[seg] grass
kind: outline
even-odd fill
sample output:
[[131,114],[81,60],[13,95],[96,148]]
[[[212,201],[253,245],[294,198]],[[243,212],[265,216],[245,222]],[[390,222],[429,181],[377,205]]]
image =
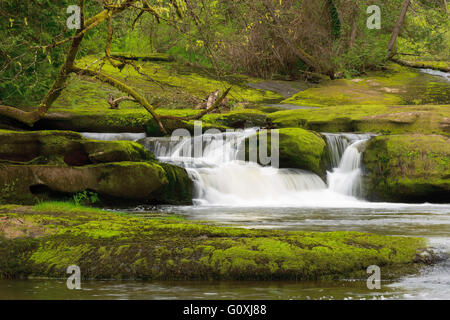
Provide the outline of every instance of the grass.
[[48,212],[63,213],[61,212],[68,213],[81,213],[85,212],[94,213],[104,213],[105,211],[101,209],[74,204],[76,203],[69,201],[54,201],[52,202],[42,202],[37,204],[33,206],[33,210],[39,212]]

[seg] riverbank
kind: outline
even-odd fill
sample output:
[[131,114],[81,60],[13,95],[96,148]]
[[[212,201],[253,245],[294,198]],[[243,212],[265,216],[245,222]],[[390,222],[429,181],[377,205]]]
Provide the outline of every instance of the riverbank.
[[0,206],[1,254],[1,277],[6,278],[43,277],[66,277],[66,268],[71,265],[79,265],[84,279],[131,279],[172,280],[176,279],[191,280],[197,279],[224,280],[295,280],[340,279],[350,277],[367,278],[366,268],[370,265],[378,265],[383,269],[384,279],[413,272],[426,263],[432,262],[433,255],[426,251],[426,242],[420,238],[384,236],[357,232],[299,232],[252,230],[219,226],[210,223],[186,221],[178,216],[147,215],[143,217],[76,206],[65,203],[43,203],[34,207],[20,206]]

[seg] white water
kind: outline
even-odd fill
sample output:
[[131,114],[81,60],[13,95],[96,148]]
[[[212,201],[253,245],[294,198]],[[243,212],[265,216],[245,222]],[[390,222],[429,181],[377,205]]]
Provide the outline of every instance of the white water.
[[[361,195],[360,166],[363,144],[372,136],[365,134],[361,135],[353,134],[326,134],[332,157],[331,163],[338,164],[328,175],[328,186],[317,174],[297,169],[280,169],[272,167],[262,166],[253,162],[245,162],[240,160],[246,137],[255,134],[256,129],[250,129],[241,132],[204,135],[195,139],[187,138],[175,143],[166,138],[147,138],[144,143],[161,161],[172,163],[186,168],[195,185],[195,195],[194,204],[199,205],[254,206],[267,206],[284,207],[288,206],[331,207],[353,207],[361,201],[356,198]],[[203,153],[194,156],[194,144],[202,146]]]
[[331,162],[334,167],[332,171],[327,173],[328,188],[334,192],[356,197],[361,197],[363,193],[361,177],[361,160],[363,151],[365,144],[373,135],[363,134],[358,135],[354,134],[325,134],[330,152]]
[[120,140],[127,141],[136,141],[142,139],[146,137],[146,133],[95,133],[85,132],[80,134],[87,139],[101,140],[108,141],[116,141]]
[[[449,227],[450,223],[450,205],[383,203],[372,203],[357,199],[361,185],[360,176],[361,172],[360,163],[365,140],[371,139],[371,135],[338,134],[325,134],[331,155],[330,160],[334,168],[328,175],[326,185],[318,175],[299,170],[281,169],[260,166],[256,164],[239,161],[239,149],[246,137],[253,134],[256,130],[248,130],[242,133],[209,135],[207,141],[185,139],[177,143],[170,142],[170,138],[147,138],[140,141],[163,161],[174,163],[185,167],[195,182],[197,195],[195,200],[196,206],[159,208],[168,212],[182,214],[188,219],[213,221],[250,228],[319,231],[357,231],[388,235],[417,236],[426,238],[433,249],[442,256],[450,255]],[[425,267],[419,274],[405,277],[394,283],[384,285],[381,291],[360,294],[358,290],[349,288],[342,289],[342,284],[338,283],[326,289],[308,290],[308,294],[326,292],[334,295],[340,290],[344,290],[343,296],[348,298],[435,299],[450,299],[450,259],[429,267]],[[194,143],[201,143],[204,154],[196,157],[192,156]],[[183,289],[178,286],[174,288],[168,287],[174,291],[173,296],[179,297]],[[132,208],[132,211],[153,212],[155,208]],[[225,145],[221,144],[223,137],[233,138]],[[95,134],[92,138],[99,139]]]
[[435,76],[443,77],[444,78],[448,81],[450,81],[450,74],[449,72],[445,72],[437,70],[429,69],[421,69],[420,68],[421,72]]

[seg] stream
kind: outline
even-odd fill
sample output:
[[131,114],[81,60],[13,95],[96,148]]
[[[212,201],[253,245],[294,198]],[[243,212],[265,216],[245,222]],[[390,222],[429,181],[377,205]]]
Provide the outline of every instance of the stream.
[[[329,170],[326,182],[313,173],[301,170],[282,169],[239,160],[245,139],[254,134],[257,129],[248,129],[243,131],[205,135],[194,138],[184,138],[175,143],[168,138],[143,138],[138,134],[83,134],[87,137],[105,140],[137,140],[154,153],[162,161],[185,167],[194,182],[195,189],[194,206],[139,206],[124,210],[144,216],[156,210],[170,214],[179,214],[190,220],[208,220],[221,224],[248,228],[317,231],[359,231],[388,235],[425,237],[435,251],[442,256],[450,255],[450,205],[424,204],[372,203],[361,198],[361,158],[365,142],[375,135],[350,133],[334,134],[324,133],[331,156],[330,161],[333,168]],[[435,265],[424,267],[418,274],[407,276],[395,281],[383,281],[381,290],[368,290],[365,279],[350,279],[346,281],[304,281],[300,282],[278,281],[274,282],[250,281],[83,281],[81,290],[69,291],[64,280],[0,280],[0,299],[240,299],[450,299],[450,260],[444,260]],[[202,154],[193,156],[196,143],[200,143]]]
[[[450,204],[412,204],[367,202],[362,198],[361,159],[365,143],[375,135],[368,134],[342,133],[338,134],[324,133],[331,156],[329,160],[332,166],[327,174],[326,181],[313,173],[294,169],[282,169],[241,161],[243,141],[255,133],[257,129],[248,129],[240,132],[213,134],[171,142],[169,138],[146,138],[145,134],[127,133],[82,133],[86,138],[102,140],[122,140],[137,141],[151,151],[162,161],[184,167],[194,182],[195,194],[192,206],[138,206],[122,210],[145,216],[150,212],[158,211],[169,214],[179,214],[189,220],[213,221],[220,224],[246,228],[312,231],[357,231],[388,235],[424,237],[439,256],[446,257],[450,255]],[[0,280],[0,299],[256,299],[260,300],[269,299],[450,299],[450,259],[444,259],[433,266],[425,266],[417,274],[406,276],[395,281],[383,281],[381,290],[368,290],[365,279],[352,279],[340,281],[158,281],[83,281],[81,290],[67,290],[65,279]],[[425,69],[421,72],[449,79],[449,74]],[[201,144],[201,155],[195,154],[195,145]]]

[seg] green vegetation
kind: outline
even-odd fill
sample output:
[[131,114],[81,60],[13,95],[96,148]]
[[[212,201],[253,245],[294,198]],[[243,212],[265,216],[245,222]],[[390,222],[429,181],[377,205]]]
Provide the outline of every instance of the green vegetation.
[[365,183],[367,198],[374,200],[394,201],[429,202],[448,202],[448,195],[450,191],[450,142],[448,137],[436,135],[428,135],[413,134],[409,135],[396,135],[377,137],[369,141],[363,160],[366,170]]
[[292,97],[283,101],[283,103],[304,106],[313,106],[317,107],[343,105],[397,105],[420,104],[432,104],[447,103],[450,99],[448,91],[448,83],[421,73],[413,69],[404,67],[391,63],[386,70],[373,72],[359,78],[329,81],[316,88],[311,88],[296,94]]
[[246,145],[246,156],[248,160],[248,154],[261,154],[259,149],[261,146],[262,135],[267,142],[266,147],[269,158],[272,152],[279,153],[279,164],[281,168],[295,168],[310,171],[323,176],[326,172],[326,165],[324,162],[327,157],[327,150],[325,141],[319,134],[299,128],[283,128],[278,130],[279,138],[279,143],[278,147],[272,146],[272,132],[263,131],[258,133],[257,143],[258,150],[249,149],[249,138],[247,138]]
[[[450,97],[449,82],[394,63],[390,59],[403,59],[421,66],[444,70],[449,66],[450,27],[445,2],[413,0],[391,56],[387,45],[398,20],[403,0],[381,1],[382,29],[367,29],[367,0],[347,1],[328,0],[200,1],[145,0],[122,1],[112,8],[103,1],[83,1],[84,23],[78,31],[66,29],[66,7],[72,2],[0,0],[0,203],[38,204],[33,208],[16,205],[0,206],[0,277],[65,276],[66,267],[73,264],[80,265],[85,278],[100,279],[331,279],[365,275],[367,266],[373,264],[383,267],[385,277],[412,272],[419,267],[426,244],[422,239],[349,232],[314,233],[310,232],[262,231],[224,227],[151,213],[145,217],[84,207],[82,205],[145,203],[185,205],[192,204],[193,183],[185,169],[158,161],[138,143],[86,140],[78,132],[146,132],[151,136],[168,135],[179,127],[193,131],[195,121],[181,118],[199,114],[201,103],[217,90],[231,90],[221,106],[202,117],[203,130],[255,127],[280,130],[280,167],[308,170],[324,177],[328,159],[326,144],[319,132],[372,132],[382,134],[369,142],[363,158],[367,199],[379,201],[448,201],[450,169]],[[110,101],[121,97],[129,98],[116,108]],[[41,202],[54,199],[67,202]]]
[[355,232],[339,232],[321,233],[303,232],[261,231],[215,226],[176,219],[154,218],[140,218],[117,213],[94,210],[63,203],[44,203],[34,207],[6,206],[0,208],[1,241],[0,252],[0,277],[19,277],[36,276],[57,277],[64,276],[67,266],[75,264],[81,267],[83,278],[98,279],[213,279],[337,279],[352,275],[365,274],[368,265],[376,264],[383,267],[385,277],[398,276],[398,270],[411,271],[420,265],[417,254],[426,246],[422,239],[414,238],[381,236]]
[[192,200],[192,183],[185,169],[158,162],[142,145],[127,141],[100,141],[84,139],[80,134],[68,131],[27,131],[23,132],[0,130],[0,164],[2,168],[0,172],[0,203],[22,203],[31,204],[43,199],[60,199],[73,198],[76,202],[94,204],[100,200],[109,202],[120,201],[159,202],[178,204],[190,204]]
[[370,132],[386,134],[415,133],[413,132],[428,134],[441,134],[448,135],[450,128],[448,122],[450,115],[450,105],[395,106],[375,105],[351,105],[347,106],[338,106],[322,107],[318,109],[308,109],[281,111],[269,114],[268,119],[276,126],[280,128],[291,127],[300,127],[321,132]]
[[[56,201],[52,202],[41,202],[33,206],[32,209],[37,212],[67,213],[71,214],[92,213],[97,214],[101,214],[105,212],[104,210],[96,208],[85,206],[75,202],[63,201]],[[2,208],[6,208],[8,206],[2,206]],[[16,206],[12,206],[13,208]]]
[[[213,70],[206,70],[192,66],[187,66],[174,62],[148,62],[140,61],[138,66],[140,74],[132,66],[127,66],[120,71],[107,62],[103,67],[102,71],[110,75],[122,80],[126,79],[127,84],[140,89],[147,95],[151,97],[152,104],[163,107],[170,107],[170,101],[163,103],[174,96],[179,107],[183,108],[190,107],[200,99],[219,89],[223,91],[229,87],[233,87],[229,96],[231,101],[242,102],[250,102],[257,103],[279,101],[283,97],[273,92],[249,88],[246,84],[260,80],[251,77],[240,75],[236,75],[224,78],[219,78],[215,75]],[[93,65],[97,58],[90,56],[79,61],[77,65],[82,68]],[[180,101],[183,97],[187,98],[188,105],[179,105]],[[149,81],[143,74],[147,75],[153,81]],[[154,91],[156,97],[152,97]]]

